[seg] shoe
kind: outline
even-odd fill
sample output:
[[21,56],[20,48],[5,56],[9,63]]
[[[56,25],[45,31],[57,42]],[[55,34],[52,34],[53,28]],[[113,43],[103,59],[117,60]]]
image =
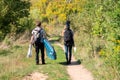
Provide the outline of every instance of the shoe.
[[45,62],[41,63],[44,64],[45,64]]
[[71,64],[71,61],[69,61],[68,60],[67,65]]
[[36,61],[36,65],[39,65],[39,61]]
[[66,64],[68,65],[69,63],[67,60]]
[[67,62],[70,64],[71,64],[71,61]]
[[36,65],[39,65],[39,63],[36,63]]

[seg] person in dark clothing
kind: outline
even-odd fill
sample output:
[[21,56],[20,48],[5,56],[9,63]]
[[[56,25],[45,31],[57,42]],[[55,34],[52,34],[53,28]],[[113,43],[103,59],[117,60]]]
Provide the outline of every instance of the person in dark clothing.
[[31,42],[30,40],[31,44],[35,45],[36,57],[36,63],[38,66],[39,62],[39,50],[41,50],[41,56],[42,64],[45,64],[45,56],[44,49],[43,38],[46,38],[46,34],[44,30],[41,26],[41,22],[40,21],[36,21],[36,26],[32,31]]
[[73,39],[74,35],[73,32],[70,28],[70,21],[68,21],[67,20],[66,25],[62,33],[62,36],[64,36],[64,44],[65,52],[66,60],[67,64],[71,64],[72,50],[72,46],[74,46],[74,37]]

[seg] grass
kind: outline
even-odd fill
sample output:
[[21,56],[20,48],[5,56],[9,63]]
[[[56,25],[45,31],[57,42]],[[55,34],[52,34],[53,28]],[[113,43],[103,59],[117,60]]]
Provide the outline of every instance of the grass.
[[57,60],[52,60],[48,58],[46,58],[46,64],[44,65],[35,65],[35,56],[34,54],[35,52],[33,48],[33,54],[31,58],[26,58],[26,56],[28,48],[28,43],[20,45],[16,45],[6,50],[2,50],[1,48],[0,53],[0,80],[22,80],[23,77],[36,71],[40,72],[44,74],[47,74],[48,78],[48,80],[69,80],[69,75],[67,74],[66,67],[64,64],[65,60],[65,56],[63,51],[59,46],[55,45],[53,45],[57,53]]

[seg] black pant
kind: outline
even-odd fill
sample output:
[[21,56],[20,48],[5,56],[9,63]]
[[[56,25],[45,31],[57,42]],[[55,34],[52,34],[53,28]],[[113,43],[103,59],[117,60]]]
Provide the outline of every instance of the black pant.
[[35,47],[36,55],[36,64],[39,64],[39,50],[41,50],[41,56],[42,64],[46,63],[45,62],[44,55],[45,57],[44,50],[44,44],[42,43],[35,43]]

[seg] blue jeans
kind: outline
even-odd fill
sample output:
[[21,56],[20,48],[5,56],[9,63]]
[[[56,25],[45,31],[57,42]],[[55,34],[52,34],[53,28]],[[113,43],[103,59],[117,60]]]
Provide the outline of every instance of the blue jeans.
[[64,45],[65,51],[66,60],[69,65],[71,62],[72,50],[72,45],[67,46],[69,45]]

